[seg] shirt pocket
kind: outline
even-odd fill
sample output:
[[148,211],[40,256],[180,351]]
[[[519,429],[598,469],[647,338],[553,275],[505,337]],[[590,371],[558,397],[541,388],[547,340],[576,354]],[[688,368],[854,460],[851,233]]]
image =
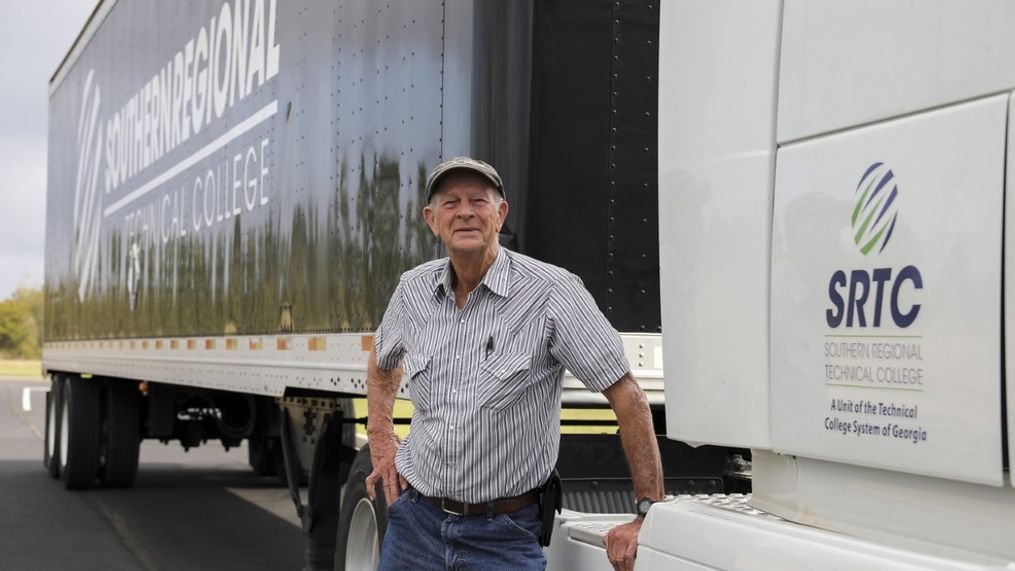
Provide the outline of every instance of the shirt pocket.
[[512,353],[528,353],[534,355],[538,354],[546,345],[543,333],[546,320],[540,319],[526,318],[524,321],[513,324],[507,324],[507,328],[511,333],[507,342],[504,346],[504,351]]
[[501,353],[492,355],[481,364],[479,377],[480,383],[477,393],[477,400],[481,407],[497,411],[501,411],[511,407],[523,396],[530,384],[530,375],[531,355],[527,353]]
[[430,368],[432,355],[416,353],[411,353],[405,356],[405,372],[409,379],[409,387],[410,397],[414,407],[424,411],[430,408],[432,385],[432,372]]

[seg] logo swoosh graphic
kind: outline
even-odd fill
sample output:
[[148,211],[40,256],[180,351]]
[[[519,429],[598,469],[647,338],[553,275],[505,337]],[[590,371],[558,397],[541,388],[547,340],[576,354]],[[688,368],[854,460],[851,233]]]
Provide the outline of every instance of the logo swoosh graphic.
[[100,87],[94,81],[94,70],[90,70],[86,79],[81,102],[81,109],[77,132],[78,158],[74,197],[73,223],[75,230],[75,244],[72,263],[78,278],[78,297],[82,302],[90,289],[97,269],[98,242],[101,220],[101,194],[98,190],[98,178],[100,170],[103,130],[98,119],[98,115],[101,99]]
[[862,254],[867,255],[874,250],[878,253],[884,250],[893,233],[898,216],[898,199],[899,191],[895,173],[882,162],[875,162],[865,169],[854,191],[856,200],[851,217],[851,223],[854,234],[853,239]]

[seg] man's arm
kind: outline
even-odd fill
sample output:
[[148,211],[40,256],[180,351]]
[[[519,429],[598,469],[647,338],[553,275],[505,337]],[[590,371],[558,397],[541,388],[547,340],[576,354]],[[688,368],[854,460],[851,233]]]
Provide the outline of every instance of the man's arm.
[[369,361],[367,376],[368,421],[367,431],[373,471],[366,479],[366,491],[371,500],[375,499],[375,489],[377,482],[381,481],[386,500],[389,506],[399,497],[400,491],[407,488],[408,484],[397,471],[395,465],[395,456],[400,442],[394,431],[393,420],[393,408],[402,374],[402,366],[390,370],[378,368],[376,364],[376,353],[372,350]]
[[[647,498],[660,501],[664,495],[663,474],[660,456],[652,421],[651,412],[646,396],[629,371],[615,383],[603,391],[617,417],[622,444],[632,475],[636,499]],[[638,535],[644,520],[640,516],[631,522],[611,529],[606,539],[607,554],[615,569],[627,571],[633,569],[638,543]]]

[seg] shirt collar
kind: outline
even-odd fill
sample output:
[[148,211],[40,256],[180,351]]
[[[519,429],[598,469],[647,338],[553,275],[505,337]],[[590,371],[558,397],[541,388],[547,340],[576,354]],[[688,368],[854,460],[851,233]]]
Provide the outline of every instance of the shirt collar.
[[489,290],[501,297],[507,297],[509,293],[510,262],[509,255],[504,247],[499,247],[497,256],[494,262],[485,275],[481,283],[486,285]]
[[[497,256],[479,284],[484,285],[492,292],[502,297],[508,297],[510,290],[510,260],[506,248],[499,247]],[[450,259],[448,259],[435,276],[434,295],[447,294],[452,291],[452,280],[453,274]]]
[[435,297],[439,297],[442,295],[446,295],[452,291],[452,272],[450,258],[447,258],[445,263],[439,268],[441,268],[439,272],[435,274],[434,293]]

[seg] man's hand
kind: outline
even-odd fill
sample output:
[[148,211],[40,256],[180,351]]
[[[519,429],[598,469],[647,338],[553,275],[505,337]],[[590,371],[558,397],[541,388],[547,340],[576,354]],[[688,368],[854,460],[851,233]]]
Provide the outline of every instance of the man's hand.
[[[603,392],[617,416],[621,440],[632,474],[635,498],[662,499],[664,494],[662,467],[648,400],[634,378],[629,372]],[[613,528],[607,536],[605,543],[609,560],[617,570],[632,570],[637,550],[638,535],[644,519],[639,517],[632,522]]]
[[367,495],[372,500],[376,499],[376,485],[380,480],[388,507],[400,496],[400,490],[407,489],[409,483],[396,471],[395,458],[400,442],[393,429],[393,409],[396,395],[403,371],[401,366],[389,370],[377,368],[375,351],[371,351],[368,363],[367,375],[368,393],[368,417],[367,430],[373,470],[365,480]]
[[380,479],[388,507],[398,498],[402,490],[407,489],[408,483],[397,471],[395,464],[395,456],[400,443],[398,436],[391,432],[388,436],[370,436],[370,451],[373,470],[365,479],[367,496],[372,500],[376,500],[376,485]]
[[610,530],[605,539],[605,546],[609,560],[616,571],[633,571],[638,545],[638,537],[644,518],[639,517],[633,521],[617,526]]

